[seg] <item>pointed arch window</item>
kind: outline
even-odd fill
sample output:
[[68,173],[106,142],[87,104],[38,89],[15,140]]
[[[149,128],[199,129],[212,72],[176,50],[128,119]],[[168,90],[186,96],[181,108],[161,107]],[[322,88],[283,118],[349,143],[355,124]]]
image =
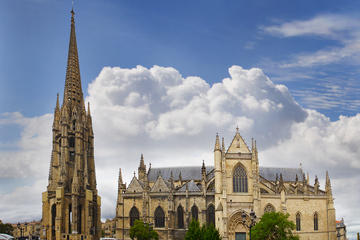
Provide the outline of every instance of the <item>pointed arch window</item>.
[[192,219],[198,221],[198,207],[195,205],[193,205],[191,209]]
[[296,231],[301,231],[301,217],[300,213],[297,213],[296,216]]
[[210,224],[214,225],[215,227],[215,209],[214,205],[211,204],[207,209],[207,223]]
[[239,165],[235,168],[233,176],[233,192],[248,192],[248,183],[246,171],[241,165]]
[[163,210],[160,206],[156,208],[155,212],[154,216],[155,214],[155,227],[160,228],[166,227],[165,226],[165,215]]
[[318,229],[318,214],[319,213],[315,212],[314,217],[314,230],[317,231]]
[[55,239],[55,229],[56,231],[55,227],[56,213],[56,204],[53,204],[51,208],[51,231],[52,239]]
[[177,209],[177,222],[178,228],[184,228],[184,213],[183,209],[181,205],[179,205]]
[[138,210],[135,206],[131,208],[130,212],[129,216],[130,214],[130,226],[133,226],[136,220],[139,220],[139,212]]

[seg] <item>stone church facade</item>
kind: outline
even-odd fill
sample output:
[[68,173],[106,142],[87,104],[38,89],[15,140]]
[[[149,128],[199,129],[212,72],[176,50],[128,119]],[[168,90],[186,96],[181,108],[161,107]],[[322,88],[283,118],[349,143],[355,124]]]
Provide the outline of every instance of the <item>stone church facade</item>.
[[205,166],[204,162],[199,167],[177,167],[155,168],[151,166],[147,169],[142,154],[138,171],[138,176],[134,176],[127,187],[123,182],[121,168],[119,172],[117,201],[116,208],[116,239],[129,239],[129,230],[136,219],[149,222],[159,234],[161,239],[183,239],[191,219],[197,219],[201,224],[210,223],[214,224],[224,239],[235,240],[242,240],[249,239],[248,234],[249,230],[243,223],[242,216],[244,212],[249,222],[251,209],[255,212],[258,219],[267,211],[277,211],[290,214],[290,218],[296,225],[295,233],[299,235],[301,240],[336,240],[336,228],[335,211],[329,175],[326,174],[325,190],[320,189],[320,185],[316,176],[314,184],[310,184],[308,175],[306,176],[301,168],[272,168],[259,166],[258,153],[255,140],[250,149],[237,130],[231,144],[226,151],[223,138],[220,146],[219,136],[216,136],[214,152],[214,166]]
[[92,126],[92,120],[89,105],[86,111],[82,91],[77,47],[75,31],[74,11],[72,10],[70,39],[68,55],[66,76],[63,100],[62,105],[59,104],[59,96],[58,94],[54,115],[54,119],[52,129],[53,136],[52,141],[53,145],[52,150],[47,190],[42,195],[42,230],[41,239],[54,240],[98,240],[101,232],[100,209],[101,199],[97,192],[95,171],[94,152],[94,136]]

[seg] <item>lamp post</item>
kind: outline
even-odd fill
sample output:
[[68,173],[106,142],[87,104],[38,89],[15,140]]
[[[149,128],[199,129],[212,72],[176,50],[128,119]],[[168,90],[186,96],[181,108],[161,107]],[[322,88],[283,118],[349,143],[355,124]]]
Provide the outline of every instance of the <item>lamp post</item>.
[[340,240],[340,237],[345,236],[345,234],[340,234],[340,229],[337,229],[337,239]]
[[20,231],[20,237],[17,237],[19,238],[17,239],[22,238],[22,229],[20,224],[18,221],[17,227]]
[[28,225],[26,221],[25,223],[24,234],[25,236],[25,232],[27,231],[27,225]]
[[[23,233],[24,229],[18,221],[17,227],[20,231],[20,237],[17,239],[22,239],[23,237]],[[27,225],[26,222],[25,225]]]
[[247,216],[245,212],[242,213],[242,221],[243,225],[244,225],[249,228],[250,240],[251,240],[251,230],[254,225],[255,227],[256,221],[256,215],[252,208],[251,210],[250,215],[250,222],[251,223],[247,224]]

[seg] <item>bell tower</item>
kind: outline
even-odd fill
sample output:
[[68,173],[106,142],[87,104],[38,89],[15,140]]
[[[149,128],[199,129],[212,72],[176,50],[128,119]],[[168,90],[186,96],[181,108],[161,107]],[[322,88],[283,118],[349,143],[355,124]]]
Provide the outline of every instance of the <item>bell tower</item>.
[[77,45],[76,41],[74,12],[72,9],[71,14],[71,27],[64,92],[62,105],[59,104],[59,93],[57,98],[52,129],[52,141],[53,145],[52,149],[47,190],[42,195],[42,239],[55,240],[99,240],[101,232],[100,211],[101,199],[97,192],[96,181],[94,155],[94,137],[92,125],[92,121],[89,103],[86,111],[85,107],[81,83]]

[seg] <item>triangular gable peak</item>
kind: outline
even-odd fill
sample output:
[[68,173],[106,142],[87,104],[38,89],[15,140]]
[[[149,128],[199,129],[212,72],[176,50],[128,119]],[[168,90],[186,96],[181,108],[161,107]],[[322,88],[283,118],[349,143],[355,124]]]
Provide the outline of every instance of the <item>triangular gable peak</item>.
[[201,192],[200,188],[198,187],[194,181],[195,180],[191,180],[191,181],[185,183],[178,191],[180,192],[184,192],[186,191],[186,187],[187,187],[189,192]]
[[238,131],[237,131],[227,151],[227,153],[251,153],[250,149],[249,149],[244,140]]
[[159,175],[151,190],[151,192],[169,192],[170,190],[166,183],[165,184],[165,180],[163,179],[161,175]]
[[143,188],[138,179],[134,176],[129,185],[126,191],[126,193],[130,193],[141,192],[143,191]]

